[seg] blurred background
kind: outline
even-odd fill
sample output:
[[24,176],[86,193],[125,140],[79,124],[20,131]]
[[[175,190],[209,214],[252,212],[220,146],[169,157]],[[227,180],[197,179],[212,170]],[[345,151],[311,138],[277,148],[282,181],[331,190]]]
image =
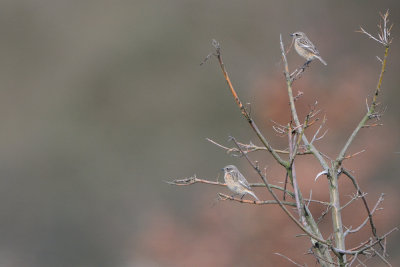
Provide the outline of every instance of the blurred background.
[[[305,94],[297,103],[302,119],[314,101],[326,116],[328,133],[317,145],[327,155],[335,157],[366,110],[365,99],[371,96],[376,86],[380,65],[375,56],[383,56],[383,49],[379,44],[356,32],[360,25],[375,35],[380,12],[390,8],[394,39],[382,88],[381,108],[386,108],[381,127],[362,130],[348,153],[367,150],[344,164],[355,173],[372,206],[382,192],[386,193],[384,207],[375,217],[379,235],[399,225],[398,193],[400,165],[400,145],[399,64],[400,60],[398,32],[400,5],[398,1],[293,1],[166,1],[108,1],[0,0],[0,215],[0,266],[292,266],[288,261],[274,254],[278,252],[302,264],[315,265],[314,257],[306,254],[310,245],[306,238],[294,237],[299,231],[276,206],[250,206],[216,199],[217,192],[230,193],[226,188],[198,185],[183,187],[170,186],[163,181],[193,176],[222,181],[221,167],[235,163],[250,182],[259,182],[258,177],[243,159],[233,158],[204,139],[208,137],[229,147],[228,136],[232,135],[242,142],[258,142],[234,103],[215,59],[211,58],[204,66],[198,65],[212,50],[211,41],[214,37],[221,43],[226,67],[243,102],[250,102],[255,120],[276,148],[286,148],[286,139],[272,131],[272,120],[285,125],[290,119],[287,95],[280,62],[279,37],[280,32],[287,47],[291,43],[290,33],[301,30],[307,33],[329,66],[315,62],[295,84],[295,95],[299,90]],[[298,159],[297,172],[306,197],[312,189],[314,199],[328,200],[327,183],[323,177],[314,183],[314,176],[322,170],[311,156]],[[250,156],[267,169],[271,181],[277,185],[284,180],[284,173],[267,153],[255,153]],[[357,227],[367,216],[360,202],[344,210],[344,225]],[[395,232],[388,240],[388,250],[393,264],[400,264],[400,236]],[[367,226],[361,234],[348,237],[348,247],[356,246],[371,234]],[[340,179],[343,204],[350,199],[353,187],[346,179]],[[287,56],[292,70],[304,62],[292,49]],[[325,238],[331,234],[330,214],[321,224]],[[259,198],[271,199],[265,189],[254,189]],[[311,205],[316,217],[325,209],[321,206]],[[308,135],[314,135],[315,127],[309,130]],[[379,261],[371,261],[372,266],[379,266]]]

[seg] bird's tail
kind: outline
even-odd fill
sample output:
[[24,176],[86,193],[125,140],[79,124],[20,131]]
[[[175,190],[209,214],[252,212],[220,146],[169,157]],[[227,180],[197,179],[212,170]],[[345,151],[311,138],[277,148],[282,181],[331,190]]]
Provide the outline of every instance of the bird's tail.
[[316,58],[318,58],[324,65],[328,65],[327,64],[320,56],[316,56]]
[[248,190],[247,193],[251,195],[258,201],[261,201],[259,199],[252,191]]

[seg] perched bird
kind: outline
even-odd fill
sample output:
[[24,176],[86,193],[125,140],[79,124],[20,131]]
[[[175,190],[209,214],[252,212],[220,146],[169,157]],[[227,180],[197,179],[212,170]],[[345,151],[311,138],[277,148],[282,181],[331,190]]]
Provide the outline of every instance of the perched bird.
[[324,65],[328,65],[327,64],[320,56],[319,52],[314,45],[303,32],[296,32],[291,34],[290,34],[294,39],[294,43],[295,49],[299,55],[306,59],[307,63],[306,64],[310,63],[313,59],[318,58]]
[[251,188],[248,182],[245,178],[240,172],[235,165],[228,165],[222,169],[224,172],[224,179],[227,186],[233,193],[236,193],[233,195],[240,195],[243,199],[244,195],[249,194],[254,197],[257,201],[259,201],[258,197],[251,191]]

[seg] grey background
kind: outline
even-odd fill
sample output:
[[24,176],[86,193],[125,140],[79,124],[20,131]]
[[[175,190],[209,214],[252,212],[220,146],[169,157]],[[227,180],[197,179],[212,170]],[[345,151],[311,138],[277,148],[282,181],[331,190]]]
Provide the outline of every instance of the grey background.
[[[329,133],[321,147],[334,156],[365,110],[365,98],[373,92],[379,68],[375,55],[382,55],[382,49],[374,42],[354,31],[361,25],[375,34],[379,11],[389,8],[394,25],[394,40],[384,81],[381,102],[387,109],[383,120],[384,126],[364,134],[356,142],[353,153],[360,147],[368,149],[356,166],[365,177],[363,188],[377,191],[371,195],[371,204],[381,192],[388,192],[380,234],[399,224],[399,214],[396,205],[400,154],[399,134],[399,51],[398,28],[400,11],[398,1],[179,1],[90,1],[1,0],[0,5],[0,247],[0,266],[235,266],[289,264],[272,253],[281,252],[304,263],[302,256],[286,250],[297,230],[282,218],[294,234],[280,235],[279,240],[267,237],[275,230],[263,213],[283,216],[277,208],[265,207],[257,209],[232,203],[215,203],[216,193],[225,189],[198,185],[182,188],[168,186],[162,181],[194,175],[210,179],[221,178],[220,168],[229,163],[237,164],[245,172],[252,174],[245,161],[230,158],[221,150],[206,141],[206,136],[225,144],[230,134],[244,141],[257,141],[234,104],[215,60],[200,67],[199,63],[212,50],[211,39],[215,38],[222,43],[225,62],[236,88],[245,102],[252,102],[256,119],[276,147],[284,147],[286,140],[272,133],[270,118],[284,124],[289,120],[279,50],[279,34],[282,33],[286,44],[290,44],[289,33],[300,30],[308,33],[328,63],[327,67],[315,62],[298,85],[306,94],[299,110],[303,113],[316,98],[328,116]],[[398,234],[389,239],[390,253],[398,261]],[[274,175],[278,168],[270,157],[257,154]],[[303,62],[292,50],[288,57],[293,66]],[[315,170],[305,179],[312,180],[319,168],[313,161]],[[353,82],[363,89],[351,95]],[[248,235],[243,229],[255,229],[255,222],[259,230]],[[259,245],[245,250],[250,243]],[[312,83],[317,89],[306,89]],[[282,181],[282,174],[273,181]],[[234,243],[235,249],[225,249]],[[263,199],[270,197],[263,191]],[[256,181],[253,173],[249,180]]]

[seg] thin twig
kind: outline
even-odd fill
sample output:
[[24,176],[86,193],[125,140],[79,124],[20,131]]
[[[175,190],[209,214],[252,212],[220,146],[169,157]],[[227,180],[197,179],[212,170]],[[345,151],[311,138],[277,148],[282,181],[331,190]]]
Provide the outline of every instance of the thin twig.
[[370,128],[378,126],[382,126],[384,125],[380,123],[376,123],[374,124],[366,124],[361,127],[364,128]]
[[328,131],[327,129],[322,136],[318,138],[317,137],[320,131],[323,127],[325,124],[327,120],[325,115],[324,114],[324,118],[320,126],[315,133],[310,143],[314,143],[314,141],[317,141],[323,138]]
[[309,251],[309,255],[310,254],[317,258],[318,262],[320,260],[331,265],[338,266],[340,265],[332,261],[329,261],[321,257],[314,253],[314,250],[313,252],[311,248]]
[[[301,125],[300,121],[299,121],[294,101],[292,86],[293,80],[291,79],[287,60],[282,39],[282,35],[280,35],[280,44],[282,59],[284,63],[284,72],[288,93],[290,106],[292,117],[295,123],[295,126],[299,128],[298,131],[302,133]],[[324,170],[330,170],[328,165],[320,153],[313,144],[310,144],[308,140],[304,134],[303,134],[301,138],[303,142],[307,149],[311,151],[316,158],[317,158]],[[309,212],[305,206],[305,210],[307,210],[307,214],[306,218],[308,222],[308,226],[312,229],[313,232],[322,237],[317,225],[312,216]],[[333,260],[330,254],[326,249],[317,247],[317,252],[321,258],[325,258],[328,262]],[[341,256],[337,254],[338,258]],[[290,170],[286,167],[287,171]],[[314,245],[315,245],[314,241],[312,240]],[[332,250],[335,254],[336,253]]]
[[365,267],[366,267],[368,266],[364,264],[366,263],[364,263],[359,259],[357,258],[358,263]]
[[337,167],[341,167],[340,166],[345,157],[345,153],[346,153],[350,145],[353,141],[360,130],[370,118],[370,116],[374,113],[377,103],[377,98],[381,88],[384,73],[386,69],[387,60],[389,48],[392,40],[390,39],[391,27],[387,29],[388,17],[389,14],[388,11],[382,17],[384,26],[380,28],[381,34],[379,40],[367,32],[361,27],[360,28],[361,32],[379,43],[381,43],[385,48],[383,60],[381,65],[381,69],[374,95],[372,99],[372,103],[368,111],[361,120],[360,122],[348,139],[346,143],[340,152],[338,158],[337,156],[336,163]]
[[327,205],[326,209],[324,212],[323,211],[321,215],[317,220],[317,224],[319,224],[330,210],[332,206],[329,204],[330,205]]
[[[322,244],[329,246],[331,245],[326,241],[310,232],[294,217],[279,199],[272,189],[269,185],[267,178],[263,174],[259,168],[251,161],[247,154],[243,154],[244,156],[253,168],[258,174],[265,184],[268,190],[273,197],[277,202],[282,209],[297,226],[305,233],[309,236]],[[238,148],[240,150],[241,150],[240,146],[236,142],[235,138],[231,137],[231,139],[235,144]]]
[[[242,146],[242,148],[246,150],[245,153],[247,153],[259,151],[267,151],[269,150],[265,147],[257,146],[254,144],[250,142],[250,144],[246,144],[239,142],[237,143]],[[206,138],[206,140],[215,145],[227,151],[227,153],[238,153],[239,151],[237,148],[227,147],[209,138]],[[301,151],[296,153],[298,154],[296,155],[305,155],[312,154],[311,151]],[[284,154],[289,154],[289,151],[285,150],[282,150],[274,149],[277,153]]]
[[358,250],[363,247],[369,243],[370,243],[371,239],[369,239],[365,241],[356,247],[349,249],[350,251],[354,251]]
[[[300,220],[304,223],[302,211],[303,209],[303,204],[301,200],[300,202],[300,194],[295,172],[294,159],[295,155],[294,154],[293,148],[294,146],[292,130],[290,124],[289,126],[288,137],[289,149],[290,153],[289,156],[290,158],[289,163],[289,167],[287,170],[287,174],[285,174],[291,178],[291,183],[293,187],[295,195],[296,205],[298,213]],[[286,180],[288,179],[285,179],[285,188],[286,186]]]
[[225,183],[221,183],[217,181],[212,181],[204,179],[200,179],[195,176],[197,175],[192,175],[194,176],[182,179],[176,179],[172,181],[164,181],[167,183],[171,185],[182,186],[186,186],[191,185],[197,183],[202,183],[214,185],[225,186],[227,185]]
[[[276,204],[278,204],[278,202],[274,200],[259,201],[253,200],[249,200],[238,198],[221,193],[218,193],[220,200],[230,200],[242,203],[259,205]],[[293,202],[289,202],[283,201],[282,204],[295,207],[297,205]]]
[[388,262],[386,258],[373,248],[370,249],[375,253],[373,254],[375,254],[384,262],[386,266],[392,267],[392,265]]
[[346,250],[342,250],[337,248],[333,248],[332,246],[332,250],[338,253],[343,254],[353,255],[358,254],[364,254],[366,250],[367,250],[374,246],[378,243],[383,240],[394,231],[398,231],[398,228],[396,227],[394,228],[385,234],[381,237],[380,237],[369,245],[368,245],[364,247],[359,250],[354,251]]
[[[288,92],[290,103],[291,111],[292,115],[297,127],[301,124],[298,118],[296,109],[294,103],[294,99],[291,84],[292,86],[292,81],[290,78],[289,69],[287,60],[286,56],[284,52],[284,48],[282,39],[282,35],[280,35],[280,44],[282,57],[284,64],[284,72],[286,80]],[[320,153],[315,147],[313,144],[309,143],[305,135],[304,136],[303,134],[302,139],[305,145],[319,161],[324,170],[328,170],[329,168],[328,164],[326,162],[323,158]]]
[[[197,178],[196,175],[192,175],[194,176],[182,179],[176,179],[172,181],[164,181],[167,183],[171,185],[180,186],[186,186],[191,185],[197,183],[201,183],[213,185],[222,186],[227,186],[225,185],[227,184],[216,181],[209,181],[211,180]],[[250,183],[250,187],[265,187],[265,183]],[[269,186],[274,189],[281,190],[279,191],[284,191],[284,188],[281,187],[276,185],[270,184]],[[292,197],[294,197],[294,193],[289,191],[285,192]],[[322,204],[325,202],[314,200],[312,201],[317,202],[318,202]]]
[[288,171],[286,171],[286,173],[284,183],[283,199],[284,201],[286,197],[286,192],[288,180]]
[[358,155],[366,151],[365,149],[364,149],[360,151],[348,156],[345,156],[344,159],[349,159]]
[[[364,222],[360,224],[357,228],[353,229],[354,230],[348,229],[345,233],[346,236],[349,233],[355,233],[362,229],[366,224],[369,221],[371,225],[371,221],[372,221],[372,225],[371,226],[374,237],[377,239],[379,238],[376,233],[376,229],[374,224],[372,220],[372,215],[374,214],[378,207],[380,203],[384,200],[383,196],[385,195],[383,194],[382,193],[378,200],[371,212],[370,213],[368,208],[368,216],[364,221]],[[381,247],[382,247],[383,250],[383,244]],[[362,195],[361,197],[363,197]]]
[[274,253],[274,254],[282,257],[286,259],[295,265],[300,267],[304,267],[304,265],[301,265],[292,260],[286,256],[279,253]]
[[366,194],[365,192],[364,195],[360,195],[357,193],[352,197],[351,198],[346,204],[344,204],[340,209],[342,210],[358,199],[365,196]]
[[221,48],[219,43],[215,40],[213,40],[213,45],[216,50],[216,54],[215,54],[217,58],[222,72],[234,99],[242,114],[250,125],[260,140],[263,144],[268,150],[278,163],[286,168],[288,163],[281,158],[278,154],[272,147],[267,140],[263,135],[254,121],[250,116],[246,109],[240,100],[238,95],[235,90],[229,77],[222,59]]
[[[372,234],[373,234],[375,238],[378,238],[377,232],[372,218],[372,214],[370,210],[367,202],[362,191],[361,190],[355,178],[349,171],[344,168],[342,168],[342,171],[352,182],[357,191],[357,192],[362,198],[363,203],[367,212],[369,221],[370,222]],[[374,208],[374,212],[380,202],[383,201],[383,194],[382,194],[379,199],[377,203]],[[383,246],[380,242],[380,246],[382,247],[383,250]]]
[[352,267],[350,266],[354,263],[358,256],[358,254],[355,254],[352,259],[351,262],[346,266],[348,267]]
[[231,149],[220,144],[212,140],[213,139],[206,138],[206,140],[210,142],[219,147],[229,151],[230,149],[231,151]]

